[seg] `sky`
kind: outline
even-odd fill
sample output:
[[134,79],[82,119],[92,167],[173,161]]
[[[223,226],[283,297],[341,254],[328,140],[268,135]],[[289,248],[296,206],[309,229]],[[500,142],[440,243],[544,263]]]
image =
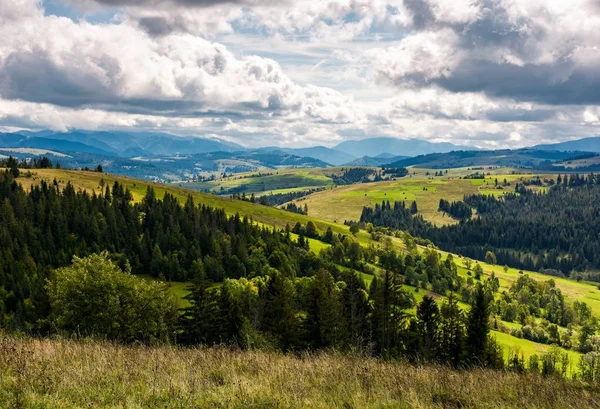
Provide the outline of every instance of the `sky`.
[[345,140],[378,137],[415,138],[485,148],[514,148],[600,135],[600,0],[543,1],[537,0],[300,0],[0,0],[0,130],[36,129],[69,130],[147,130],[225,139],[247,146],[333,146]]

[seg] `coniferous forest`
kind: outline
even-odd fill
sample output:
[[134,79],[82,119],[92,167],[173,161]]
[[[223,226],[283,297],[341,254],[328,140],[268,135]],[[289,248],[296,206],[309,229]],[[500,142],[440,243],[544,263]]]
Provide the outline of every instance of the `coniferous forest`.
[[[439,209],[465,221],[454,225],[437,227],[426,221],[419,215],[413,216],[403,202],[393,203],[385,202],[372,208],[364,208],[359,221],[389,228],[409,231],[412,235],[427,238],[444,250],[484,261],[487,253],[494,252],[497,264],[535,271],[546,269],[557,270],[568,276],[574,271],[600,267],[600,206],[600,175],[591,174],[586,176],[574,174],[559,177],[555,185],[542,192],[537,192],[517,183],[514,193],[499,197],[479,194],[466,196],[463,202],[450,203],[442,201]],[[471,211],[476,211],[476,217],[466,219]]]
[[[327,348],[361,351],[375,356],[404,357],[417,361],[433,361],[457,366],[472,365],[504,366],[500,349],[489,336],[490,288],[481,284],[473,288],[473,308],[467,313],[458,307],[458,297],[451,294],[463,286],[451,257],[443,261],[436,252],[403,256],[390,249],[363,248],[351,237],[324,232],[322,237],[333,244],[318,256],[311,252],[301,233],[315,227],[301,228],[299,240],[290,239],[290,229],[279,231],[257,226],[249,220],[188,201],[183,205],[168,194],[160,201],[150,188],[140,204],[131,204],[131,194],[116,182],[100,196],[43,182],[26,193],[8,170],[0,174],[0,234],[3,261],[0,273],[2,324],[11,330],[43,335],[57,333],[105,337],[126,342],[138,341],[149,342],[167,341],[191,345],[229,344],[245,348],[260,347],[292,351]],[[406,271],[420,275],[422,281],[441,283],[450,296],[440,305],[427,296],[417,305],[412,294],[402,288]],[[177,312],[163,282],[173,280],[192,281],[187,307]],[[357,271],[369,271],[374,262],[383,270],[368,287]],[[150,275],[154,280],[138,278],[135,274]],[[408,312],[416,307],[416,316]]]
[[[173,343],[186,346],[227,345],[245,349],[261,349],[291,352],[335,349],[377,357],[443,364],[455,367],[480,366],[565,375],[568,367],[567,353],[553,352],[527,360],[515,353],[506,361],[490,330],[499,330],[498,320],[522,325],[506,331],[517,337],[587,353],[581,372],[594,374],[598,358],[593,354],[597,322],[584,302],[569,305],[553,281],[539,282],[522,275],[507,291],[499,292],[499,281],[493,274],[485,279],[478,264],[473,270],[475,277],[462,278],[451,254],[444,258],[433,248],[419,249],[406,237],[408,252],[398,253],[388,237],[379,237],[380,246],[361,246],[352,227],[348,235],[318,230],[313,221],[280,230],[257,225],[251,219],[193,202],[191,195],[183,204],[167,192],[160,200],[150,186],[138,204],[133,201],[131,192],[117,181],[98,194],[42,181],[25,192],[14,169],[0,172],[0,238],[2,245],[0,272],[0,325],[9,331],[37,335],[99,337],[126,343]],[[363,221],[386,223],[399,229],[421,233],[434,230],[419,215],[416,205],[386,204],[363,212]],[[584,183],[556,187],[546,196],[592,194],[598,186],[586,179]],[[189,282],[183,304],[168,291],[170,282]],[[505,202],[481,197],[477,211],[480,217]],[[545,200],[521,187],[518,194],[508,196],[505,201]],[[415,300],[414,289],[429,289],[445,298],[438,301],[427,295]],[[317,254],[310,249],[308,237],[329,244]],[[463,228],[473,221],[464,221],[454,228]],[[478,198],[467,198],[465,202],[472,206]]]

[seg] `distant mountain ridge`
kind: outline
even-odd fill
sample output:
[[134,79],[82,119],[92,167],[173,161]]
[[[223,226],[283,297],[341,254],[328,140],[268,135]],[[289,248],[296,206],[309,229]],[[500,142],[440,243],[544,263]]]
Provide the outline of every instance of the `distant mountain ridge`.
[[414,166],[419,168],[442,169],[465,167],[502,166],[535,169],[543,169],[548,170],[555,169],[554,166],[560,162],[568,159],[573,156],[573,152],[552,151],[548,150],[541,150],[530,148],[524,148],[515,150],[505,149],[501,150],[471,151],[455,151],[444,153],[437,153],[413,157],[394,162],[388,165],[391,167],[403,167]]
[[375,157],[382,155],[402,156],[409,157],[433,153],[445,153],[457,150],[480,150],[475,147],[461,146],[446,142],[437,143],[416,139],[402,139],[387,137],[381,137],[377,138],[371,138],[359,140],[352,140],[343,142],[334,147],[334,149],[360,158],[364,156]]
[[586,138],[558,143],[550,144],[543,144],[534,146],[535,149],[545,150],[560,151],[582,151],[587,152],[600,153],[600,137],[590,137]]
[[[195,154],[222,151],[227,152],[246,151],[246,147],[227,141],[214,138],[205,138],[185,136],[178,136],[166,133],[146,132],[124,132],[90,131],[51,132],[45,131],[35,132],[22,131],[12,134],[3,134],[0,138],[0,146],[7,147],[23,147],[40,148],[64,151],[92,153],[111,156],[124,157],[145,156],[150,155],[154,156],[178,154]],[[8,146],[17,143],[21,146]]]
[[348,162],[343,165],[347,166],[362,166],[377,167],[387,165],[394,162],[409,158],[410,157],[405,156],[379,155],[375,157],[363,156],[362,158],[358,158],[352,161]]

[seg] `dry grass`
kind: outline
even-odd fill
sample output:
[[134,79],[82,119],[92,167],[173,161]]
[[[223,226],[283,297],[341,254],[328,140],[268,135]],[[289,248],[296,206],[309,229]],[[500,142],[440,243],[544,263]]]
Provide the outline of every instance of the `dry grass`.
[[329,408],[585,408],[600,407],[600,391],[576,382],[484,370],[458,372],[442,367],[416,367],[404,364],[383,362],[374,359],[342,356],[334,354],[307,355],[300,357],[267,352],[230,350],[225,348],[201,349],[182,349],[171,347],[124,347],[108,343],[4,338],[0,340],[0,408],[91,408],[100,407],[123,408]]

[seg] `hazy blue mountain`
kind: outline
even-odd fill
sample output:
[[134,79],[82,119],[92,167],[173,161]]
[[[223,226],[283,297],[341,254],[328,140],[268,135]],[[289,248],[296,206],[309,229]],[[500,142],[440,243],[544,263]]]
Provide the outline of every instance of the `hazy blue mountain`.
[[289,153],[282,149],[272,148],[263,148],[248,152],[240,152],[234,155],[237,158],[241,158],[247,160],[255,160],[269,167],[285,166],[288,167],[328,167],[330,164],[312,157],[303,157]]
[[573,152],[552,151],[546,150],[540,150],[529,148],[514,150],[505,149],[501,150],[459,151],[421,155],[397,161],[389,164],[390,167],[404,167],[413,166],[422,168],[441,169],[468,167],[503,166],[546,170],[550,169],[567,159],[573,157]]
[[368,166],[377,167],[385,165],[408,158],[409,157],[403,156],[396,156],[390,155],[392,156],[385,155],[385,157],[379,155],[375,157],[364,156],[361,158],[356,159],[352,161],[345,163],[344,166]]
[[45,137],[34,137],[17,134],[0,134],[0,147],[11,148],[31,148],[44,149],[61,152],[69,152],[88,153],[107,156],[116,156],[114,152],[104,150],[100,148],[82,143],[74,141],[47,138]]
[[380,153],[380,154],[375,156],[375,158],[379,158],[386,159],[397,157],[395,155],[388,153]]
[[534,148],[542,150],[563,151],[578,151],[600,153],[600,137],[591,137],[582,139],[552,144],[548,144],[536,145]]
[[358,158],[357,157],[341,151],[321,146],[314,146],[316,147],[300,148],[279,148],[283,151],[301,157],[311,157],[332,165],[338,166],[349,162]]
[[465,146],[460,146],[449,143],[435,143],[423,140],[415,139],[410,139],[406,140],[387,137],[381,137],[379,138],[371,138],[360,140],[345,141],[334,147],[334,149],[342,151],[354,156],[359,157],[367,156],[372,157],[383,154],[388,154],[396,156],[415,156],[433,153],[444,153],[456,150],[476,150],[477,148]]
[[[148,155],[193,154],[220,151],[232,152],[246,150],[243,146],[230,142],[214,138],[203,138],[187,136],[178,136],[165,133],[147,132],[93,131],[80,131],[58,132],[45,131],[35,132],[22,131],[18,133],[30,138],[41,139],[57,140],[81,144],[123,157],[128,157]],[[43,146],[48,149],[61,150],[63,146],[71,146],[62,142],[59,146]],[[80,152],[93,152],[90,147]]]

